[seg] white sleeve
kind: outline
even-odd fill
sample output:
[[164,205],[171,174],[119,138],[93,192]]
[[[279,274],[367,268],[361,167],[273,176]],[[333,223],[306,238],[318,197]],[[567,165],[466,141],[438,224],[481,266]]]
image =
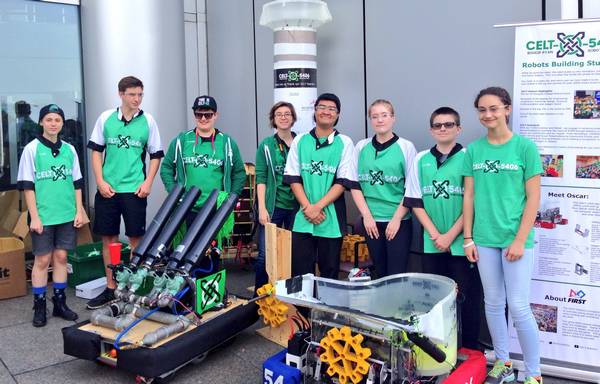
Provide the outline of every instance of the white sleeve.
[[39,141],[36,139],[26,145],[23,150],[19,164],[18,169],[17,182],[21,185],[31,183],[35,183],[35,155]]
[[409,171],[406,176],[406,180],[405,184],[406,186],[405,197],[410,198],[418,199],[422,199],[422,195],[420,182],[419,175],[419,165],[420,159],[430,150],[426,150],[419,153],[415,158]]
[[78,155],[74,147],[75,146],[70,145],[69,146],[74,157],[73,161],[72,176],[73,181],[75,182],[82,179],[82,176],[79,162]]
[[[148,122],[149,134],[147,144],[147,151],[150,155],[150,158],[161,157],[164,155],[158,126],[155,119],[149,114],[146,114],[146,118]],[[159,156],[152,156],[157,155]]]
[[91,135],[89,141],[101,147],[105,147],[106,145],[104,135],[104,125],[109,115],[115,111],[113,110],[109,110],[102,113],[97,119],[95,124]]
[[[342,152],[341,159],[336,171],[336,179],[344,179],[350,182],[354,181],[357,182],[357,172],[355,168],[354,153],[354,145],[352,141],[349,137],[344,135],[339,135],[344,144],[344,148]],[[348,188],[351,186],[347,186]]]
[[300,165],[298,155],[298,144],[300,140],[304,134],[301,134],[296,136],[293,140],[288,154],[284,172],[284,177],[301,177],[301,172]]
[[406,149],[404,154],[406,159],[407,165],[406,163],[406,167],[407,174],[412,169],[417,153],[416,149],[413,143],[409,141],[407,141]]

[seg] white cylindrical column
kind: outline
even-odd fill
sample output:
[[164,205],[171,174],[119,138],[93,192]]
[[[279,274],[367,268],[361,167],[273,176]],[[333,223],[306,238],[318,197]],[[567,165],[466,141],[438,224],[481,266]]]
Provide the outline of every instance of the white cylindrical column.
[[570,19],[577,19],[578,17],[578,1],[576,0],[561,0],[561,19],[565,20]]
[[313,127],[313,105],[317,95],[317,61],[316,30],[321,25],[332,20],[326,3],[320,0],[275,0],[264,5],[260,21],[261,25],[269,27],[274,30],[274,102],[285,101],[292,103],[295,107],[298,119],[294,126],[295,132],[307,132]]
[[583,7],[583,14],[584,18],[600,18],[600,1],[596,0],[584,0]]
[[[87,131],[89,135],[99,114],[105,110],[120,105],[117,84],[121,78],[130,75],[140,78],[144,84],[144,96],[141,108],[156,118],[165,150],[170,141],[177,133],[186,128],[186,115],[192,112],[186,106],[184,24],[183,0],[81,0],[82,49]],[[147,220],[151,220],[166,195],[159,177],[157,175],[148,202]],[[89,173],[91,203],[96,190],[95,180],[90,166]]]

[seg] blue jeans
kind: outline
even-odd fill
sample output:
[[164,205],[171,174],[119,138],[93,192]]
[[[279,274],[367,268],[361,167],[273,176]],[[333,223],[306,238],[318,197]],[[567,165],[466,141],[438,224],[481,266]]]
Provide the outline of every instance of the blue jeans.
[[516,330],[523,355],[526,376],[536,376],[541,375],[538,327],[531,310],[530,303],[530,286],[534,263],[534,254],[533,249],[525,249],[523,257],[515,261],[508,261],[505,256],[506,249],[477,246],[479,256],[478,267],[484,292],[485,312],[489,330],[494,347],[494,351],[497,359],[509,361],[509,340],[507,323],[505,313],[507,303]]
[[[261,287],[268,282],[268,275],[265,268],[266,265],[265,260],[265,227],[259,223],[258,230],[258,255],[255,264],[255,290]],[[270,222],[281,228],[289,229],[291,230],[297,210],[290,209],[286,209],[275,207],[270,219]]]

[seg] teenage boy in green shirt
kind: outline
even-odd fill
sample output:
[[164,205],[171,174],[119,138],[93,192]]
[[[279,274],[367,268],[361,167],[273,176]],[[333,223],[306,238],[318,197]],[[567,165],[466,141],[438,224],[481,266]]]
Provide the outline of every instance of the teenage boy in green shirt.
[[458,283],[459,297],[463,297],[459,312],[462,346],[477,350],[481,348],[478,341],[480,325],[481,301],[481,285],[476,264],[469,262],[465,256],[462,231],[463,227],[462,207],[463,201],[463,178],[461,174],[466,150],[456,140],[461,130],[459,113],[449,107],[440,107],[433,112],[430,118],[430,132],[436,143],[431,149],[423,151],[417,154],[410,173],[407,191],[404,202],[407,207],[411,207],[414,214],[423,226],[423,272],[446,276]]
[[74,249],[76,244],[76,229],[82,225],[83,211],[81,190],[83,183],[77,154],[73,146],[60,140],[59,136],[64,124],[64,111],[54,103],[40,109],[39,121],[44,132],[26,145],[20,158],[17,187],[23,190],[29,213],[28,217],[32,240],[32,251],[35,257],[32,273],[32,291],[34,298],[34,309],[33,326],[41,327],[46,325],[46,289],[48,277],[48,268],[51,262],[53,267],[52,274],[54,295],[52,299],[54,306],[52,314],[74,322],[79,316],[67,307],[66,302],[65,290],[67,283],[67,251]]
[[187,220],[188,225],[192,222],[198,209],[203,205],[213,189],[241,194],[246,180],[245,168],[236,142],[228,135],[215,128],[215,123],[218,118],[217,105],[216,101],[212,96],[204,95],[196,98],[192,107],[197,126],[190,130],[183,132],[171,141],[160,171],[161,180],[169,193],[177,183],[185,186],[186,190],[193,186],[199,187],[201,194]]
[[[103,257],[107,279],[107,289],[87,303],[87,309],[95,309],[115,301],[114,292],[116,285],[112,277],[112,271],[106,267],[110,262],[109,244],[117,242],[120,230],[121,215],[125,225],[125,233],[129,240],[131,248],[135,248],[145,232],[147,199],[160,164],[161,159],[164,155],[157,124],[153,117],[139,108],[143,97],[143,83],[132,75],[119,80],[118,89],[122,104],[117,108],[104,111],[97,120],[87,146],[92,150],[92,165],[98,190],[95,196],[95,209],[94,232],[102,237],[103,249]],[[151,160],[147,171],[145,162],[146,151]]]
[[350,138],[339,133],[334,127],[338,122],[340,110],[340,100],[335,94],[323,93],[316,99],[314,106],[315,110],[314,117],[316,125],[310,132],[298,135],[293,141],[288,156],[284,173],[284,182],[289,184],[301,208],[295,217],[292,234],[292,276],[314,272],[314,266],[317,261],[321,277],[334,278],[338,277],[342,236],[346,221],[345,203],[343,195],[344,189],[352,187],[353,171],[353,144]]

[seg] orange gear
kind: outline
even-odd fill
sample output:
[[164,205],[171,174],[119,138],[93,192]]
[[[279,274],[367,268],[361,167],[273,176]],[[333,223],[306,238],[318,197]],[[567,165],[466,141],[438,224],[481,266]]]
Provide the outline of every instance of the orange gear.
[[256,290],[259,296],[267,294],[270,295],[256,302],[259,307],[258,312],[259,315],[263,316],[263,322],[273,328],[278,326],[286,321],[287,319],[288,306],[281,301],[275,298],[275,288],[269,283]]
[[321,361],[328,364],[327,374],[332,377],[338,375],[340,384],[347,384],[349,379],[355,384],[359,383],[368,372],[370,364],[365,360],[371,356],[371,352],[370,348],[363,348],[361,345],[363,341],[363,337],[360,333],[353,336],[350,327],[344,326],[340,329],[334,327],[327,332],[326,336],[321,339],[320,344],[325,350],[320,356]]

